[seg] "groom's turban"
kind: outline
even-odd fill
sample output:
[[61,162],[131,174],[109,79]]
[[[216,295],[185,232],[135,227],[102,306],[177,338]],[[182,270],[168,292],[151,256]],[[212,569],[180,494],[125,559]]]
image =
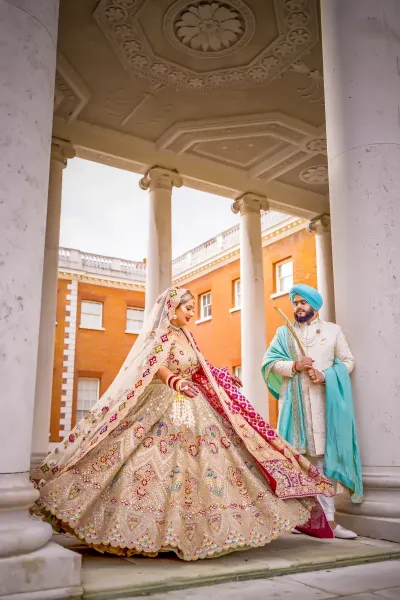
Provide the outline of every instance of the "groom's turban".
[[315,311],[319,311],[323,304],[323,300],[321,294],[314,288],[305,284],[298,284],[293,286],[289,292],[289,296],[292,303],[295,296],[298,295],[304,299]]

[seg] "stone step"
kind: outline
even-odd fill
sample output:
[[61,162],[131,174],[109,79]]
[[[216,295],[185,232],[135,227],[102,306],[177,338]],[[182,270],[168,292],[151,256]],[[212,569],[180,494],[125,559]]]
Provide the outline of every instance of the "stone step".
[[127,559],[99,554],[69,538],[57,536],[57,541],[82,555],[82,582],[85,600],[113,600],[138,597],[164,592],[240,580],[251,580],[303,572],[390,560],[400,558],[400,544],[367,538],[359,538],[355,540],[320,540],[300,535],[287,535],[262,548],[229,554],[220,558],[199,560],[194,562],[183,562],[171,554],[155,558],[135,557]]
[[45,546],[31,553],[0,559],[0,600],[78,600],[82,598],[83,590],[81,583],[81,566],[82,556],[57,543],[51,542]]

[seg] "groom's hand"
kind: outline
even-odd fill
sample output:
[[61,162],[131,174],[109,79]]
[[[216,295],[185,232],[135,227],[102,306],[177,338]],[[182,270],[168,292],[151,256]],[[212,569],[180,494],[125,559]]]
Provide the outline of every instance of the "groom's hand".
[[308,372],[309,377],[313,384],[320,384],[325,382],[325,378],[324,374],[316,369],[309,369]]
[[299,372],[312,369],[313,364],[314,362],[311,358],[303,356],[299,361],[296,361],[294,366],[296,371]]

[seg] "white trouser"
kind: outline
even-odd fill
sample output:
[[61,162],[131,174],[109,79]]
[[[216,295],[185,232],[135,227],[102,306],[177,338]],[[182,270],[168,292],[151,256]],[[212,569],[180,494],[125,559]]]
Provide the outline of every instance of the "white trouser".
[[[319,494],[318,499],[322,507],[326,517],[328,521],[334,521],[335,515],[335,497],[328,497],[320,495]],[[324,457],[308,457],[311,463],[315,465],[322,474],[324,474]],[[334,480],[329,478],[334,487],[336,493],[336,480]]]

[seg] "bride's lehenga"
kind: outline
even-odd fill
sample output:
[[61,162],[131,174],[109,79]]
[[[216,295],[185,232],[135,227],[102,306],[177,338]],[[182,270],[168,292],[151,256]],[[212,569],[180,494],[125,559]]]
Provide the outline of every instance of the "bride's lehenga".
[[[233,550],[262,546],[294,527],[304,525],[309,521],[311,506],[316,498],[300,498],[311,494],[301,487],[302,474],[299,466],[291,464],[289,470],[298,470],[298,497],[279,498],[272,489],[262,460],[290,463],[249,425],[241,425],[216,410],[205,387],[195,399],[185,401],[154,376],[151,382],[122,420],[106,437],[68,468],[42,485],[36,508],[57,530],[71,532],[100,551],[130,556],[138,553],[154,556],[159,552],[173,550],[181,559],[188,560],[217,556]],[[188,345],[188,335],[174,340],[163,363],[173,372],[188,379],[204,372],[195,345]],[[327,494],[332,494],[328,483],[313,471],[316,488]]]

